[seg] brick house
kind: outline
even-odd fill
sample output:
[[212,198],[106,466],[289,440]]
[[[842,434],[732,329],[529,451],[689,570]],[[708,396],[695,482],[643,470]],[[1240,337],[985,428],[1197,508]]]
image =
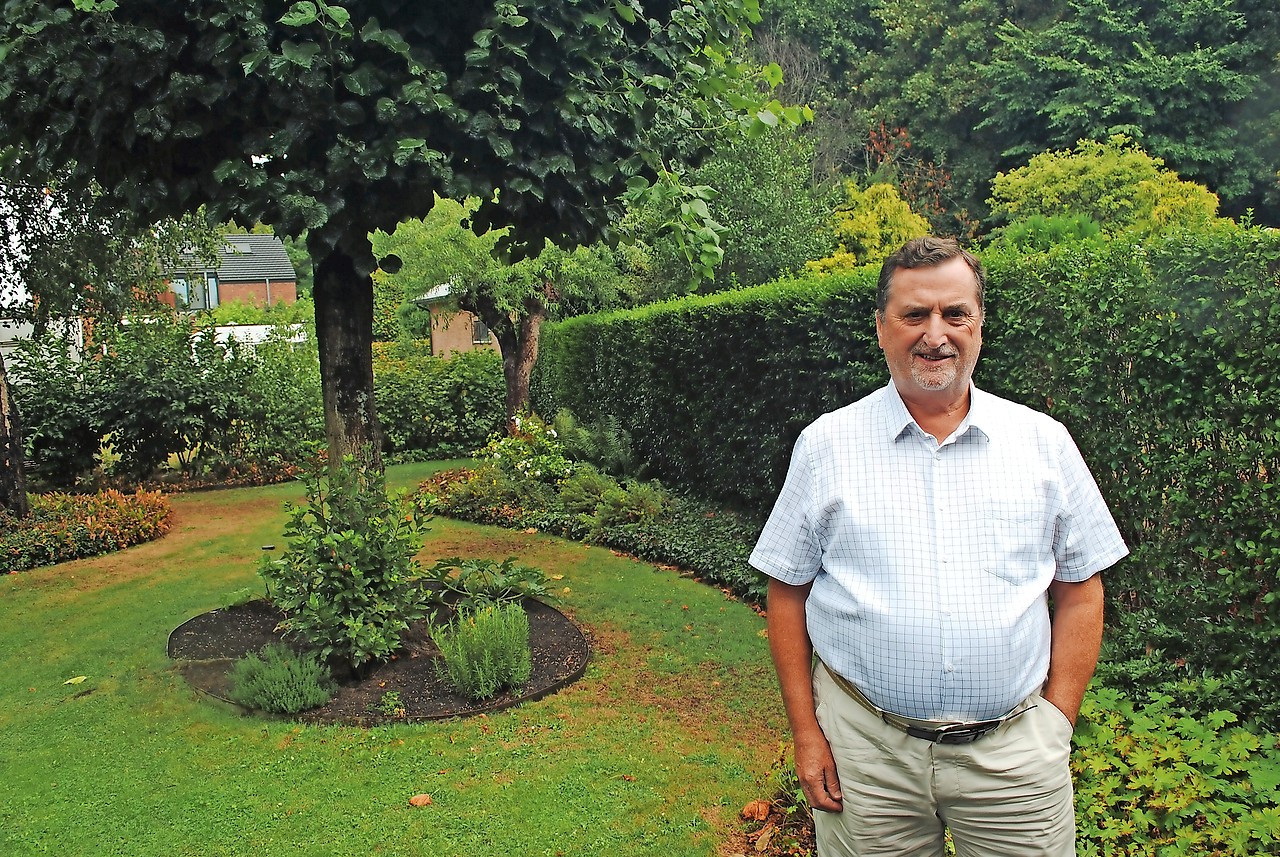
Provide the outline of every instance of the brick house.
[[170,281],[170,302],[179,309],[190,310],[208,309],[223,303],[237,302],[265,306],[281,303],[291,304],[297,300],[296,273],[280,239],[273,235],[250,234],[244,235],[224,235],[224,246],[220,249],[217,270],[209,270],[200,266],[172,274]]
[[500,349],[495,338],[481,320],[468,311],[458,309],[450,300],[451,288],[449,282],[435,287],[411,302],[419,306],[427,308],[431,316],[431,349],[434,356],[446,357],[455,352],[467,352],[479,349],[488,349],[500,354]]

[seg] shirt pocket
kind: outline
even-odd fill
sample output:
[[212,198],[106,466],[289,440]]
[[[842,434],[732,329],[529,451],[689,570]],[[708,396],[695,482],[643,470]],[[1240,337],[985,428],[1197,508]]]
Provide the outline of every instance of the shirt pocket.
[[1040,575],[1050,549],[1049,528],[1044,500],[1031,490],[991,497],[983,506],[983,518],[979,530],[982,542],[978,551],[983,570],[992,575],[1015,585],[1029,583]]

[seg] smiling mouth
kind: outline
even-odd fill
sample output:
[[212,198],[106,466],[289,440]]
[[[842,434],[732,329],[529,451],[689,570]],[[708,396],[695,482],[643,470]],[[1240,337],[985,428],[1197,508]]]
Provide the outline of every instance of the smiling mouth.
[[958,357],[958,353],[941,353],[913,352],[914,356],[929,362],[940,362]]

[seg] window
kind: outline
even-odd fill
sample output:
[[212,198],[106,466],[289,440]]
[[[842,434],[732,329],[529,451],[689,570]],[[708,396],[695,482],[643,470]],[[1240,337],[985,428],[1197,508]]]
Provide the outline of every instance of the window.
[[485,324],[478,319],[472,319],[472,341],[474,345],[490,344],[492,340],[491,333]]

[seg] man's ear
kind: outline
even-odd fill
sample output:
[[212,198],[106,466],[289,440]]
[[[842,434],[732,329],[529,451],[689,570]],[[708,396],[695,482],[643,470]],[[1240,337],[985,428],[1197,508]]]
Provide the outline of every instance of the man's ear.
[[879,347],[883,350],[883,332],[882,328],[883,322],[883,311],[877,308],[874,312],[875,325],[877,338]]

